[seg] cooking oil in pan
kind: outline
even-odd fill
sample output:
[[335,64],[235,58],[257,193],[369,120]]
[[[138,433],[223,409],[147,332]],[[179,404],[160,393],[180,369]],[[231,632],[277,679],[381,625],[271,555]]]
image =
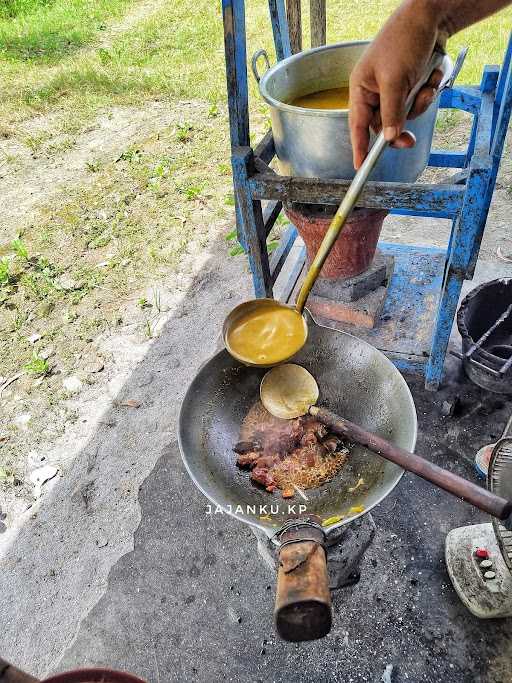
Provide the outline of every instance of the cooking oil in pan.
[[338,110],[349,109],[349,87],[338,87],[319,91],[304,95],[294,99],[290,103],[292,106],[309,109]]

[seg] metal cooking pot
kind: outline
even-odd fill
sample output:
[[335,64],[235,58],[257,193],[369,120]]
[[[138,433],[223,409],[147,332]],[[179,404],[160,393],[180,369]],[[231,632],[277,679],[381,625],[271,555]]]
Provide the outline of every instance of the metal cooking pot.
[[512,395],[512,314],[506,312],[512,305],[512,278],[501,278],[483,284],[470,291],[461,304],[457,316],[457,324],[462,340],[462,354],[452,349],[452,354],[462,359],[466,374],[475,384],[487,390],[501,394]]
[[[253,72],[258,81],[261,95],[269,105],[276,151],[280,170],[283,175],[310,177],[352,179],[355,174],[353,167],[348,118],[348,110],[323,110],[294,107],[288,103],[298,97],[329,88],[348,86],[350,73],[365,50],[370,41],[355,41],[324,46],[299,53],[277,63],[260,78],[257,68],[257,61],[260,56],[264,57],[268,66],[268,57],[262,49],[256,52],[252,61]],[[427,166],[438,107],[437,99],[424,114],[407,124],[407,128],[417,137],[416,147],[406,150],[386,149],[369,179],[377,181],[414,182]],[[451,72],[452,63],[449,57],[445,56],[442,68],[446,79]]]

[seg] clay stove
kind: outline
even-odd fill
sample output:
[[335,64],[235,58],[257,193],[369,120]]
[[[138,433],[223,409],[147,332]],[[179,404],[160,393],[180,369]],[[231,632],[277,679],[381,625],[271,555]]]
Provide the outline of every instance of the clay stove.
[[[334,327],[339,323],[373,328],[377,323],[385,301],[389,281],[393,271],[394,260],[392,256],[384,256],[376,248],[387,210],[354,209],[347,221],[310,294],[307,305],[312,314],[331,321]],[[284,208],[287,215],[306,244],[307,266],[314,257],[336,210],[335,206],[295,203]]]

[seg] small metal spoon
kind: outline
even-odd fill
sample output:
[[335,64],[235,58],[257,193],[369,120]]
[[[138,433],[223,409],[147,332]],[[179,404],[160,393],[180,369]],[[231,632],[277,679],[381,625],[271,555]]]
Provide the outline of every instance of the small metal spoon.
[[[223,328],[223,337],[226,348],[231,355],[248,365],[269,367],[268,363],[242,357],[238,354],[234,353],[229,343],[229,335],[239,321],[245,316],[261,310],[271,302],[274,307],[279,306],[285,309],[294,309],[297,313],[297,347],[292,353],[288,352],[278,363],[286,362],[303,347],[307,340],[307,328],[302,314],[309,294],[325,262],[349,215],[356,204],[371,173],[388,143],[381,131],[351,183],[336,213],[310,266],[300,290],[294,307],[271,299],[256,299],[245,302],[236,307],[226,318]],[[414,103],[417,94],[436,68],[440,67],[445,58],[444,54],[435,50],[422,77],[408,95],[405,105],[405,110],[408,115]],[[463,63],[467,47],[458,54],[455,66],[450,77],[438,90],[437,96],[446,87],[451,86]]]

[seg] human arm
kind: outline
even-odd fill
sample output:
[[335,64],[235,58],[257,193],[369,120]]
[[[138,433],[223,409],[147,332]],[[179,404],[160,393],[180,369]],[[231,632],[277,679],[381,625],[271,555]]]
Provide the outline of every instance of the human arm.
[[[405,0],[386,22],[353,71],[350,80],[350,127],[355,169],[359,167],[367,154],[370,136],[370,128],[377,129],[382,125],[386,139],[399,147],[409,147],[415,142],[403,130],[405,123],[405,100],[425,69],[436,45],[444,48],[447,40],[453,34],[511,4],[512,0]],[[411,118],[425,111],[432,101],[441,78],[440,71],[435,71],[425,86],[420,90],[410,114]]]

